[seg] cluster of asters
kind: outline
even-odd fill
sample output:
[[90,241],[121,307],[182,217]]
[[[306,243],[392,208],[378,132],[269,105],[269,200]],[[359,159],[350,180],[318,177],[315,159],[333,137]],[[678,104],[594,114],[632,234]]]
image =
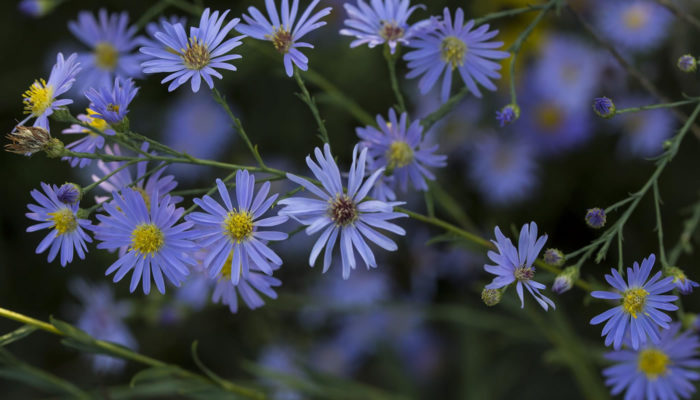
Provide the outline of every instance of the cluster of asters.
[[[285,240],[289,235],[278,228],[290,219],[304,226],[306,235],[319,235],[309,253],[309,265],[314,266],[323,252],[323,272],[335,261],[334,250],[338,244],[344,279],[362,262],[368,269],[378,267],[371,244],[393,252],[398,246],[387,234],[404,235],[405,231],[392,221],[407,215],[397,211],[399,192],[428,190],[427,182],[436,178],[429,169],[446,166],[446,157],[436,154],[437,146],[426,145],[421,120],[410,120],[407,113],[389,109],[387,118],[378,114],[375,125],[357,128],[358,143],[353,150],[350,170],[342,174],[327,143],[305,159],[314,179],[289,173],[286,178],[304,188],[303,194],[280,199],[270,191],[270,181],[257,185],[255,175],[241,169],[228,181],[216,179],[216,195],[193,199],[198,211],[188,212],[180,205],[183,199],[170,193],[178,185],[164,163],[147,169],[155,154],[146,143],[134,150],[144,161],[132,162],[115,142],[127,127],[129,107],[139,90],[134,81],[150,74],[166,74],[161,81],[171,92],[188,82],[194,93],[204,84],[213,90],[214,78],[222,79],[221,70],[237,70],[231,62],[242,57],[232,51],[249,39],[268,41],[282,56],[286,75],[308,70],[309,59],[301,50],[314,47],[304,37],[324,25],[331,8],[316,9],[320,0],[315,0],[302,11],[297,0],[282,0],[279,8],[274,0],[266,0],[264,11],[251,6],[240,18],[227,19],[229,12],[204,10],[197,26],[188,26],[182,18],[163,19],[146,27],[148,37],[137,35],[137,27],[129,26],[127,14],[82,12],[68,28],[89,50],[65,58],[60,52],[47,81],[36,80],[23,96],[27,117],[10,135],[9,150],[25,154],[61,148],[49,134],[49,116],[74,102],[64,96],[75,85],[90,103],[85,112],[63,134],[82,136],[66,146],[72,156],[63,158],[73,167],[84,168],[95,158],[102,175],[92,179],[106,193],[95,198],[98,215],[91,221],[90,212],[79,207],[84,191],[75,184],[45,185],[30,193],[37,204],[29,204],[27,217],[37,222],[28,231],[49,230],[35,250],[66,266],[74,257],[85,258],[88,243],[96,239],[98,248],[116,252],[115,261],[105,270],[117,283],[129,275],[130,292],[140,287],[148,295],[152,284],[163,294],[168,283],[178,287],[191,275],[203,272],[217,284],[213,298],[237,312],[239,295],[251,309],[264,305],[259,293],[275,299],[279,280],[271,276],[284,262],[270,246],[273,242]],[[608,357],[619,364],[604,370],[614,394],[627,389],[627,398],[686,398],[695,390],[690,382],[700,376],[687,368],[700,366],[695,352],[700,344],[697,337],[680,329],[664,311],[675,311],[677,296],[667,294],[677,287],[687,294],[698,284],[682,276],[651,275],[655,259],[653,254],[627,270],[626,279],[616,270],[605,276],[614,291],[593,291],[592,296],[619,304],[591,320],[592,325],[607,321],[604,327],[605,344],[616,349]],[[339,34],[354,37],[349,47],[385,45],[393,55],[400,46],[410,48],[403,56],[409,70],[407,78],[418,78],[420,93],[426,93],[440,81],[441,102],[449,99],[455,72],[472,95],[481,97],[481,88],[496,90],[491,79],[500,78],[498,60],[508,57],[500,42],[491,41],[499,32],[465,19],[462,9],[408,23],[414,12],[425,7],[406,0],[357,0],[356,5],[345,3],[348,18]],[[546,241],[534,222],[522,226],[517,248],[496,226],[493,250],[487,253],[494,265],[486,265],[484,270],[496,276],[483,293],[485,301],[496,303],[508,287],[513,284],[523,307],[525,290],[546,310],[556,306],[542,291],[546,286],[534,280],[536,263]],[[559,293],[571,287],[577,276],[561,275],[553,289]],[[33,117],[33,127],[23,126]]]

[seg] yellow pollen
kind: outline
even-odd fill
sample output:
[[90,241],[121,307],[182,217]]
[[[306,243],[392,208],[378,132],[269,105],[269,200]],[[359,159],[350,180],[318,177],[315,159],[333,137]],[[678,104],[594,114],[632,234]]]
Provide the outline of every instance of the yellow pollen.
[[188,42],[187,49],[181,49],[181,53],[180,55],[186,67],[193,70],[201,70],[210,63],[210,53],[207,46],[203,42],[195,37],[191,37]]
[[273,45],[276,50],[282,54],[288,53],[291,47],[292,43],[292,36],[290,32],[280,27],[274,29],[274,36],[266,35],[267,38],[272,41]]
[[[231,279],[232,266],[234,250],[233,252],[233,249],[227,258],[221,270],[221,274],[222,278],[229,280]],[[239,278],[242,273],[242,268],[239,273]]]
[[151,204],[151,200],[150,196],[143,188],[139,187],[133,187],[133,189],[139,193],[142,197],[145,203],[147,210],[149,210],[150,212]]
[[57,231],[59,236],[61,235],[72,232],[78,227],[78,224],[74,213],[70,209],[66,208],[62,208],[54,212],[48,213],[51,219],[54,223],[54,227]]
[[624,311],[632,315],[633,318],[637,318],[637,314],[643,310],[645,303],[645,298],[649,294],[645,289],[641,288],[637,288],[633,289],[629,289],[623,293],[623,307]]
[[227,215],[223,223],[223,227],[226,234],[236,243],[240,243],[251,235],[253,231],[253,221],[252,216],[249,212],[245,211],[242,212],[230,211]]
[[459,66],[464,65],[464,60],[467,50],[467,45],[460,39],[454,36],[449,36],[444,38],[441,44],[441,60],[451,64],[453,70]]
[[156,252],[161,249],[164,244],[164,236],[162,231],[159,227],[152,223],[145,223],[136,226],[131,235],[131,249],[140,253],[145,257],[148,255],[152,255]]
[[414,158],[414,152],[412,148],[404,141],[397,140],[391,143],[386,153],[386,157],[388,161],[388,165],[389,169],[398,168],[404,167],[412,162]]
[[120,107],[119,105],[115,105],[110,103],[110,104],[107,105],[107,109],[110,111],[118,113],[120,109]]
[[647,23],[649,19],[649,15],[648,10],[644,5],[634,5],[627,10],[623,15],[623,21],[626,27],[633,30],[638,30],[644,27]]
[[549,131],[555,130],[562,122],[562,114],[558,107],[552,104],[548,104],[542,106],[537,110],[536,115],[540,126]]
[[119,54],[117,50],[114,46],[107,42],[99,42],[95,47],[94,56],[95,54],[95,62],[98,67],[102,69],[111,71],[115,69],[117,65]]
[[[86,109],[87,115],[87,124],[94,128],[103,132],[107,129],[108,125],[104,119],[100,118],[98,114],[93,110],[88,108]],[[83,132],[87,133],[93,136],[98,136],[98,134],[89,129],[85,128],[84,127]]]
[[638,369],[642,372],[646,374],[647,379],[654,380],[660,376],[667,374],[667,368],[670,363],[670,359],[665,353],[660,350],[651,348],[640,351],[638,361]]
[[38,117],[45,112],[53,102],[53,90],[52,86],[46,84],[45,79],[36,80],[30,87],[22,96],[25,104],[24,111],[27,114],[31,114]]

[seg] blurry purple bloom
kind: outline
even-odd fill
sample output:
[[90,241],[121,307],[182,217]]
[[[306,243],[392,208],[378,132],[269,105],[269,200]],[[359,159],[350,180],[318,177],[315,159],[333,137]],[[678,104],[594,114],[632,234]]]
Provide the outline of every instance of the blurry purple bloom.
[[636,51],[647,51],[655,48],[668,36],[673,17],[665,7],[648,0],[628,0],[626,1],[600,1],[596,8],[596,24],[606,38],[628,49]]
[[139,88],[135,86],[133,80],[129,79],[122,80],[119,77],[115,78],[113,86],[103,86],[98,89],[90,88],[85,94],[86,98],[91,102],[90,109],[94,115],[90,115],[91,118],[97,117],[105,121],[109,124],[114,124],[121,123],[129,112],[128,108],[131,102],[138,92]]

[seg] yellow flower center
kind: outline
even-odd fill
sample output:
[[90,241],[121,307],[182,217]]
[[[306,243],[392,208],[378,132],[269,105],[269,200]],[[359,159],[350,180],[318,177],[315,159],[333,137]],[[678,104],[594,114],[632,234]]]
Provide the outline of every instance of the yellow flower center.
[[[108,125],[104,119],[100,118],[98,114],[93,110],[89,108],[86,109],[87,115],[87,124],[92,127],[98,130],[103,132],[107,129]],[[87,128],[83,128],[83,132],[87,133],[93,136],[98,136],[98,134]]]
[[61,235],[72,232],[78,227],[78,223],[76,219],[75,215],[70,209],[66,208],[62,208],[54,212],[48,213],[51,219],[54,223],[54,227],[57,231],[59,236]]
[[642,372],[646,374],[647,379],[654,380],[660,376],[667,374],[667,368],[670,363],[670,359],[665,353],[660,350],[651,348],[640,351],[638,361],[638,369]]
[[562,114],[559,108],[552,104],[547,104],[538,108],[536,114],[539,125],[543,128],[548,131],[552,131],[559,127],[562,121]]
[[633,30],[637,30],[643,28],[647,23],[650,17],[647,8],[640,4],[641,5],[634,5],[627,10],[623,15],[623,21],[626,27]]
[[181,56],[186,67],[193,70],[200,70],[209,64],[210,60],[210,53],[207,46],[203,42],[195,37],[190,38],[186,49],[181,49]]
[[240,243],[251,235],[254,227],[253,222],[252,215],[246,211],[242,212],[230,211],[227,215],[223,223],[223,227],[226,234],[236,243]]
[[38,117],[44,113],[49,108],[53,101],[53,90],[52,86],[46,84],[45,79],[35,80],[35,81],[30,87],[22,96],[25,104],[24,111],[27,114],[31,114]]
[[149,194],[143,188],[139,187],[133,187],[133,189],[139,193],[142,197],[145,203],[147,210],[149,210],[150,212],[151,204],[151,199]]
[[292,43],[292,37],[291,32],[287,31],[282,28],[275,28],[275,33],[270,37],[268,34],[267,36],[272,42],[275,49],[282,54],[288,53],[291,47]]
[[95,63],[99,68],[111,71],[115,69],[118,61],[119,55],[118,51],[114,46],[107,42],[99,42],[95,47],[94,53],[95,59]]
[[645,299],[649,294],[645,289],[641,288],[637,288],[633,289],[629,289],[623,293],[623,307],[624,311],[630,314],[635,318],[637,318],[637,314],[643,310],[645,303]]
[[391,143],[386,153],[386,157],[388,161],[388,165],[389,169],[398,168],[404,167],[412,162],[414,158],[414,152],[412,148],[404,141],[397,140]]
[[441,44],[441,60],[451,64],[453,70],[459,66],[464,65],[464,60],[467,50],[467,45],[460,39],[454,36],[449,36],[444,38]]
[[131,249],[141,253],[144,257],[147,255],[152,255],[163,247],[164,243],[164,235],[161,229],[153,223],[145,223],[136,226],[131,235]]

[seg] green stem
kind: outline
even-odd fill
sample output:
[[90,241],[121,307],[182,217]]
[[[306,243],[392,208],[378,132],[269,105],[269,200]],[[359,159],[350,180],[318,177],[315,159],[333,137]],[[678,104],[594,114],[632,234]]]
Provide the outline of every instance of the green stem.
[[435,123],[436,123],[449,113],[460,103],[463,98],[467,96],[470,92],[468,88],[464,87],[459,92],[452,96],[443,104],[436,110],[427,116],[420,122],[423,127],[423,132],[424,134],[430,130]]
[[137,163],[140,161],[133,160],[125,163],[121,166],[115,169],[98,180],[87,186],[82,189],[82,192],[85,193],[89,192],[100,184],[106,181],[113,176],[132,165]]
[[399,54],[397,49],[397,54],[392,54],[390,48],[388,44],[385,44],[383,54],[386,61],[390,76],[391,84],[392,89],[396,97],[397,103],[397,110],[399,114],[405,112],[406,110],[404,99],[400,89],[397,77],[396,70],[396,61]]
[[670,108],[677,107],[690,104],[698,103],[700,100],[700,98],[694,98],[686,100],[669,103],[656,104],[645,106],[629,108],[622,109],[616,110],[615,115],[619,114],[639,112],[642,111],[655,109]]
[[474,21],[475,26],[477,26],[492,20],[507,17],[511,17],[530,12],[545,9],[548,5],[536,5],[524,7],[511,9],[487,14],[483,17],[477,18]]
[[661,201],[658,186],[658,182],[655,181],[653,184],[653,193],[655,206],[656,222],[656,227],[659,244],[659,256],[661,264],[663,268],[668,268],[669,266],[666,255],[663,237],[663,227],[660,207]]
[[261,156],[258,151],[257,146],[254,146],[247,135],[243,127],[241,122],[232,112],[228,104],[225,99],[215,87],[212,92],[215,101],[220,104],[231,120],[239,134],[244,141],[248,147],[251,153],[261,168],[265,168],[265,164],[263,161]]
[[302,92],[299,96],[307,105],[311,111],[316,122],[321,136],[322,141],[325,143],[329,143],[329,137],[324,123],[321,117],[318,109],[316,105],[315,101],[311,96],[303,81],[298,68],[294,67],[294,76],[297,83],[299,87]]

